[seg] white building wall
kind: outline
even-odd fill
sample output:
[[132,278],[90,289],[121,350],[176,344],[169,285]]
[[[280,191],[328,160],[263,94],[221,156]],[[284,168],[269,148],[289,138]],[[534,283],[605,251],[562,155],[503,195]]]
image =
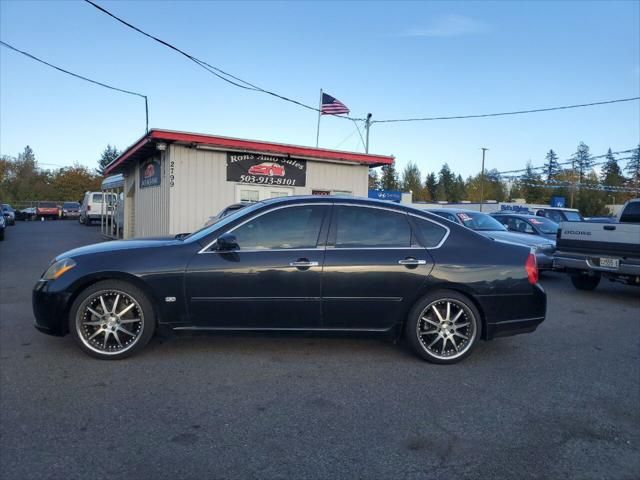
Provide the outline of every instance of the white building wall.
[[[161,182],[159,186],[140,188],[140,165],[133,166],[126,175],[125,190],[125,195],[128,187],[133,187],[133,198],[125,197],[125,213],[131,213],[131,219],[125,229],[125,238],[169,235],[169,198],[170,192],[166,154],[159,152],[161,171]],[[133,199],[133,205],[126,206]],[[129,183],[133,181],[133,186]]]
[[[169,234],[191,232],[202,227],[210,216],[215,215],[228,205],[240,201],[236,196],[238,182],[226,182],[226,169],[227,153],[172,144],[168,149],[168,169],[173,168],[173,185],[169,187]],[[307,169],[306,186],[293,188],[293,195],[310,195],[313,190],[348,192],[353,195],[366,197],[368,193],[368,166],[320,162],[307,160]]]

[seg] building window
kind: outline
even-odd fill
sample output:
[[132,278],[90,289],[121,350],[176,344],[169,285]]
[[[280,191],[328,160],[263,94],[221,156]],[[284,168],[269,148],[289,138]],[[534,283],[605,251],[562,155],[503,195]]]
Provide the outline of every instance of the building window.
[[255,202],[259,201],[259,191],[257,190],[246,190],[244,189],[240,191],[240,201],[245,202]]

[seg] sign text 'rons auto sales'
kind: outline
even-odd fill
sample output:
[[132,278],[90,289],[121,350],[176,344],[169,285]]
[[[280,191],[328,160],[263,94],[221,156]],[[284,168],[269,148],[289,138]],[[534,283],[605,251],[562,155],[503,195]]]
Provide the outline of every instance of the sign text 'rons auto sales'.
[[244,153],[227,153],[227,181],[241,182],[262,185],[287,186],[306,186],[306,161],[260,154]]

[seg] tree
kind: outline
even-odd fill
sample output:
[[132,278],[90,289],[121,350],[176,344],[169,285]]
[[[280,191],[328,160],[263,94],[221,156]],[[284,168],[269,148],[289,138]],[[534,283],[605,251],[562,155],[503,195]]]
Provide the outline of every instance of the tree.
[[536,173],[530,161],[526,164],[526,169],[520,180],[520,189],[522,194],[528,203],[543,203],[545,200],[545,192],[543,186],[543,182],[540,174]]
[[120,154],[117,148],[108,144],[102,153],[100,158],[98,161],[98,166],[97,170],[100,175],[104,175],[104,171],[107,165],[117,158]]
[[560,169],[558,161],[558,155],[551,148],[545,157],[546,161],[544,166],[546,174],[547,181],[552,180],[556,176]]
[[582,182],[586,173],[590,170],[593,164],[593,161],[589,152],[589,148],[584,142],[580,142],[578,146],[576,151],[573,156],[574,166],[573,165],[574,170],[577,169],[578,173],[578,178],[580,182]]
[[399,186],[398,175],[395,169],[395,160],[390,164],[382,167],[382,175],[380,181],[381,186],[383,190],[398,190]]
[[413,162],[409,162],[404,169],[402,176],[402,190],[406,192],[412,192],[414,201],[424,201],[425,199],[424,190],[422,184],[421,173],[417,165]]
[[61,201],[76,201],[81,198],[86,191],[93,191],[100,190],[101,182],[100,177],[91,172],[87,167],[77,164],[71,167],[64,167],[53,173],[51,183],[55,194],[55,199]]
[[607,214],[609,212],[606,208],[607,198],[608,198],[607,193],[601,190],[599,181],[595,172],[590,172],[585,175],[580,187],[581,187],[577,194],[576,202],[576,206],[584,216],[598,216]]
[[640,188],[640,143],[632,154],[631,158],[626,165],[625,170],[630,176],[630,181],[633,187],[637,189]]
[[438,187],[443,186],[436,191],[441,193],[436,196],[441,196],[444,191],[444,198],[438,198],[438,200],[446,200],[451,201],[455,193],[454,190],[455,175],[453,173],[447,163],[444,163],[438,175]]
[[428,196],[427,199],[430,200],[436,200],[437,181],[435,173],[432,172],[427,175],[425,182],[425,190]]
[[625,179],[619,166],[617,161],[614,156],[611,149],[609,148],[605,158],[606,158],[606,162],[602,168],[601,177],[603,184],[607,186],[623,186]]
[[378,174],[378,173],[375,169],[371,169],[369,170],[368,181],[368,189],[371,190],[379,190],[380,188],[380,180]]

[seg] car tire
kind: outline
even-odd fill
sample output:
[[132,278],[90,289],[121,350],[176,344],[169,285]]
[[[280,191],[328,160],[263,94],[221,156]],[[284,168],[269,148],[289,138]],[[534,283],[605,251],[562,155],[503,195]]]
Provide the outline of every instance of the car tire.
[[575,288],[579,290],[590,291],[594,290],[598,285],[601,279],[600,275],[591,276],[585,275],[571,275],[571,281]]
[[1,232],[0,230],[0,241],[4,241],[5,235],[5,233],[3,229]]
[[116,280],[104,280],[96,283],[88,287],[80,293],[71,306],[68,320],[70,333],[81,349],[90,356],[104,360],[117,360],[126,358],[143,349],[152,337],[156,328],[156,318],[153,306],[145,293],[139,288],[126,281]]
[[481,337],[482,331],[482,322],[480,314],[473,302],[466,296],[455,291],[447,290],[440,290],[431,293],[422,298],[414,305],[409,314],[405,325],[404,332],[405,337],[415,353],[426,361],[438,364],[451,364],[459,362],[469,355]]

